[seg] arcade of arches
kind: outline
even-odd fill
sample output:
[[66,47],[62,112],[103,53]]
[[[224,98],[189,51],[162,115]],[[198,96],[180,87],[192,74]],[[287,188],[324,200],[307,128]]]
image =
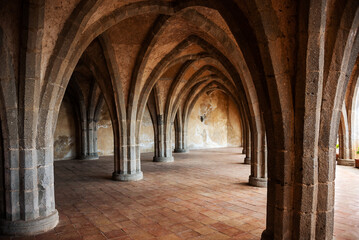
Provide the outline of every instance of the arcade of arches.
[[[0,2],[0,107],[1,134],[0,209],[1,233],[8,235],[31,235],[53,230],[62,214],[55,201],[54,160],[77,159],[73,161],[55,162],[58,166],[94,171],[90,166],[102,166],[99,162],[81,160],[98,159],[100,155],[112,155],[112,169],[108,174],[119,188],[128,188],[135,180],[138,187],[146,185],[146,168],[141,168],[141,152],[155,152],[151,156],[155,169],[180,168],[183,156],[191,156],[188,149],[215,147],[241,147],[244,161],[248,166],[248,185],[266,188],[266,220],[260,235],[262,239],[333,239],[336,164],[353,166],[359,144],[359,99],[358,95],[359,59],[359,1],[355,0],[247,0],[243,1],[235,0],[119,0],[14,0]],[[86,162],[86,167],[75,166]]]

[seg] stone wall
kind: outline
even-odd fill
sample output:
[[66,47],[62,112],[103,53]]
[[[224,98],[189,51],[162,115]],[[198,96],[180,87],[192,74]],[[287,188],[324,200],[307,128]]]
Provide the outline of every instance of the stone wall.
[[189,118],[188,127],[188,145],[189,149],[211,148],[224,147],[235,147],[242,146],[240,120],[239,113],[235,105],[231,99],[223,93],[219,91],[214,91],[209,94],[205,94],[200,97],[195,105]]

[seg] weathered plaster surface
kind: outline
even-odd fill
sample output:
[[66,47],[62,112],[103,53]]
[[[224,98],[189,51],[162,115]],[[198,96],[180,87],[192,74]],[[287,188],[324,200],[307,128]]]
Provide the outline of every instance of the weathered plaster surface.
[[54,136],[54,156],[55,160],[73,159],[76,158],[76,150],[77,146],[76,135],[76,124],[73,111],[71,102],[66,98],[64,98],[60,108],[59,113],[57,124]]
[[228,107],[227,114],[228,118],[227,123],[227,146],[229,147],[233,147],[242,146],[242,131],[240,123],[240,116],[236,105],[228,96]]
[[142,123],[140,133],[140,138],[141,152],[154,152],[154,134],[152,121],[147,106],[146,108],[143,116]]
[[98,146],[98,155],[100,156],[113,155],[114,153],[114,145],[113,130],[110,116],[106,104],[102,107],[100,119],[98,123],[97,122]]
[[[239,117],[239,113],[234,104],[226,95],[218,91],[214,91],[208,95],[206,94],[200,97],[195,105],[189,118],[188,129],[188,145],[190,149],[223,147],[232,146],[232,147],[241,145],[241,133]],[[204,122],[201,122],[200,116],[205,116]]]
[[[60,110],[56,129],[54,137],[54,151],[56,160],[73,159],[77,157],[76,151],[77,145],[76,136],[75,119],[71,103],[65,98],[62,103]],[[99,122],[97,123],[98,145],[98,155],[103,156],[114,155],[114,142],[112,125],[108,109],[105,104],[102,110]],[[140,136],[141,146],[141,152],[154,152],[154,135],[152,121],[147,108],[146,108],[143,119]],[[174,138],[173,140],[173,149],[174,147]],[[172,135],[174,137],[174,129]]]
[[[241,137],[242,131],[240,125],[240,120],[239,113],[233,101],[227,96],[218,90],[210,94],[201,96],[195,105],[189,119],[188,132],[188,140],[189,148],[193,149],[200,148],[232,147],[241,146]],[[71,103],[65,98],[60,109],[57,127],[55,133],[54,140],[55,160],[76,158],[76,132],[74,115]],[[107,106],[104,104],[99,121],[97,124],[98,133],[98,154],[101,156],[114,154],[114,144],[112,124]],[[146,108],[143,116],[140,135],[141,152],[154,152],[154,135],[152,121],[148,109]],[[172,150],[175,146],[175,134],[174,127],[172,124],[171,128]],[[201,123],[200,116],[206,115],[205,121]]]

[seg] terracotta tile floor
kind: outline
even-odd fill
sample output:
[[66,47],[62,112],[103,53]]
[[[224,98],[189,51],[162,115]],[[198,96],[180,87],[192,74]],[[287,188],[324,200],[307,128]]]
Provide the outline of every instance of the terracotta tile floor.
[[[60,215],[60,223],[54,230],[48,233],[32,237],[11,239],[78,239],[90,240],[113,239],[123,240],[132,239],[146,240],[150,239],[165,240],[188,239],[211,239],[215,240],[226,239],[260,239],[261,234],[265,227],[265,217],[266,189],[257,188],[248,186],[247,182],[250,169],[248,165],[242,164],[244,155],[239,154],[240,149],[229,148],[225,149],[198,150],[183,154],[175,154],[175,163],[152,163],[152,154],[142,154],[142,169],[144,173],[144,181],[124,183],[111,181],[110,176],[113,169],[112,157],[108,157],[95,161],[61,161],[55,163],[56,204]],[[337,174],[337,193],[335,233],[338,239],[359,239],[359,170],[348,167],[338,167]],[[10,239],[5,237],[0,239]]]

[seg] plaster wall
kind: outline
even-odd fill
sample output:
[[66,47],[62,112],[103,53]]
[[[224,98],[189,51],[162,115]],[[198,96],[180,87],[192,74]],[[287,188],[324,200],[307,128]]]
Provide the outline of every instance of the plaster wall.
[[101,113],[100,118],[97,124],[98,155],[100,156],[104,156],[113,155],[114,153],[114,144],[113,131],[111,119],[108,109],[106,104],[104,104],[102,110],[101,108]]
[[[240,116],[236,106],[230,98],[220,91],[214,91],[209,94],[205,94],[200,97],[194,107],[189,118],[188,127],[188,147],[191,149],[211,148],[226,147],[238,147],[242,145],[241,138]],[[204,118],[202,123],[201,116],[205,117]]]
[[[228,96],[219,91],[215,91],[208,95],[206,94],[200,97],[193,109],[189,119],[188,132],[188,143],[190,149],[212,148],[223,147],[237,147],[242,145],[241,138],[242,131],[240,124],[240,116],[235,104]],[[76,129],[74,112],[72,108],[72,103],[65,97],[60,109],[59,116],[54,137],[54,154],[56,160],[76,158],[77,152],[80,142],[76,140]],[[98,144],[98,152],[99,156],[113,155],[114,145],[113,132],[111,120],[107,107],[105,104],[101,112],[100,119],[97,124]],[[142,122],[140,133],[140,138],[141,152],[154,152],[154,134],[152,122],[148,109],[146,107]],[[175,134],[174,127],[172,124],[171,128],[172,150],[175,146]],[[205,116],[205,120],[201,122],[200,116]]]
[[154,133],[153,126],[150,114],[147,107],[146,106],[145,111],[142,120],[142,122],[140,132],[140,140],[141,152],[154,152]]
[[56,129],[54,135],[54,159],[57,160],[72,159],[76,158],[77,154],[77,144],[81,144],[76,141],[76,124],[73,110],[72,105],[68,98],[65,96],[61,105],[59,112],[57,124]]
[[[74,159],[77,157],[77,149],[80,142],[76,141],[76,129],[74,113],[72,107],[72,105],[67,98],[64,98],[60,108],[57,124],[54,137],[54,152],[55,160]],[[98,151],[99,156],[106,156],[114,154],[114,142],[112,125],[110,116],[106,105],[105,104],[101,111],[99,122],[97,123]],[[154,152],[154,136],[152,122],[148,109],[146,108],[143,119],[140,138],[141,144],[141,152]]]

